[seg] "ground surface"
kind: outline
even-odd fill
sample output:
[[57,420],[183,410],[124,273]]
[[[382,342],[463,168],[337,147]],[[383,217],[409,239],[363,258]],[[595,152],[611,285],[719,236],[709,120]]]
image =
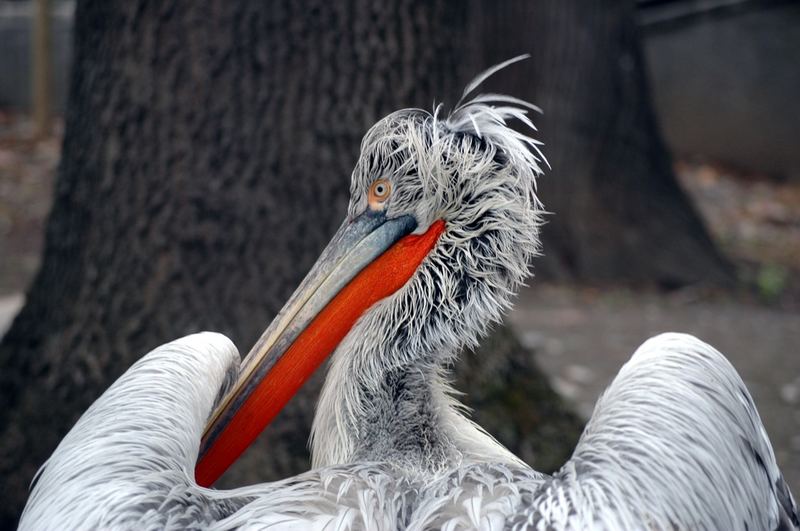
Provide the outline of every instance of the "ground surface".
[[757,304],[733,300],[727,297],[680,292],[671,295],[615,290],[578,289],[543,285],[522,292],[511,319],[524,344],[536,350],[538,363],[549,376],[555,389],[573,403],[585,419],[591,414],[596,399],[643,341],[657,333],[673,331],[691,333],[711,344],[726,355],[742,376],[755,401],[772,442],[781,468],[796,496],[800,491],[800,315]]
[[[778,459],[794,493],[800,495],[800,284],[800,185],[781,182],[758,175],[742,175],[713,165],[684,161],[676,166],[682,183],[694,199],[721,247],[734,259],[740,271],[743,286],[735,293],[721,294],[693,288],[669,294],[613,288],[604,290],[546,285],[536,281],[522,294],[510,318],[525,344],[534,348],[553,385],[587,417],[597,397],[641,342],[660,331],[681,331],[695,334],[723,351],[739,370],[752,393],[774,445]],[[59,133],[40,141],[31,141],[32,127],[23,117],[0,111],[0,336],[24,300],[23,294],[38,265],[45,219],[51,202],[53,179],[59,156]]]

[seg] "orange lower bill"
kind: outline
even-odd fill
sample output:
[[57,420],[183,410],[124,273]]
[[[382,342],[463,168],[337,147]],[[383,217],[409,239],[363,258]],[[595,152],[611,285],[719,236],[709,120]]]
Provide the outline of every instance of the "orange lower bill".
[[243,404],[239,411],[197,463],[195,473],[197,484],[206,487],[212,485],[246,449],[283,408],[327,357],[332,353],[367,309],[379,301],[391,295],[405,285],[434,246],[445,227],[444,222],[440,220],[433,223],[424,234],[404,236],[367,266],[340,291],[308,325],[276,363]]

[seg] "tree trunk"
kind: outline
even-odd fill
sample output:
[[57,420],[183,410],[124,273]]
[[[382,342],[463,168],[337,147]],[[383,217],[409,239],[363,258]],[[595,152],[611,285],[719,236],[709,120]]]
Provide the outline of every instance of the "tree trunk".
[[701,282],[726,284],[733,279],[731,267],[717,251],[696,212],[677,183],[653,113],[636,25],[633,0],[598,2],[587,0],[521,0],[496,3],[490,11],[480,2],[475,3],[472,23],[477,36],[470,54],[484,64],[492,64],[521,53],[531,53],[533,58],[499,73],[488,85],[531,101],[543,108],[543,115],[534,117],[545,143],[544,150],[553,170],[540,181],[540,195],[547,209],[553,213],[543,231],[544,258],[536,262],[537,271],[546,277],[599,282],[619,281],[655,284],[668,288]]
[[[257,2],[220,0],[202,2],[84,1],[76,6],[75,55],[66,121],[66,133],[42,266],[29,291],[26,304],[0,345],[0,427],[0,472],[3,500],[0,524],[7,528],[16,521],[33,474],[84,409],[117,377],[150,348],[184,334],[209,329],[229,335],[246,352],[301,279],[344,214],[350,174],[363,132],[384,114],[405,106],[430,107],[434,99],[456,98],[475,63],[460,60],[468,24],[460,2],[412,0],[377,3],[362,1]],[[311,385],[290,404],[263,441],[227,483],[275,479],[308,467],[305,445],[317,386]],[[486,408],[501,397],[504,386],[524,395],[528,382],[516,372],[531,365],[531,357],[502,329],[495,356],[474,356],[458,367],[479,386],[490,380],[492,392],[470,389]],[[555,435],[553,463],[569,456],[579,426],[545,385],[541,386],[546,412],[538,415],[536,403],[525,407],[535,421],[514,429],[504,439],[514,449],[531,439],[555,408],[558,423],[571,429],[542,430]],[[480,378],[469,370],[488,371]]]

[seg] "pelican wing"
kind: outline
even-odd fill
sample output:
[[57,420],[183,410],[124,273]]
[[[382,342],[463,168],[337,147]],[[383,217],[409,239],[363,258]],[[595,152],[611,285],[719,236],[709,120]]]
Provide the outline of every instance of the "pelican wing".
[[788,530],[800,527],[796,505],[778,468],[773,450],[749,392],[733,367],[717,350],[692,336],[681,334],[662,334],[642,344],[598,402],[571,460],[539,489],[531,506],[517,520],[534,528],[563,529],[603,528],[608,529],[741,529]]
[[239,355],[233,344],[222,334],[204,333],[185,337],[155,349],[130,368],[82,416],[37,475],[19,529],[233,529],[244,527],[291,529],[396,529],[413,504],[418,490],[403,481],[386,466],[366,463],[311,471],[287,480],[226,491],[201,488],[193,481],[200,437],[212,407],[231,385],[238,371]]
[[196,527],[204,522],[217,520],[232,509],[205,499],[193,485],[190,475],[193,471],[203,426],[221,387],[235,376],[239,361],[238,352],[230,340],[220,334],[204,333],[189,336],[162,346],[142,358],[111,386],[82,416],[39,472],[21,520],[20,529],[97,529],[147,527]]

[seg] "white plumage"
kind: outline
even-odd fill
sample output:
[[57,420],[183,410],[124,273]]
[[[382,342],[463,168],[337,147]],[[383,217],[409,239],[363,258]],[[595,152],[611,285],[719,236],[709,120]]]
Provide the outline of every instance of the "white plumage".
[[[381,216],[413,216],[421,234],[438,219],[446,221],[446,230],[406,285],[365,312],[335,351],[314,421],[312,443],[314,470],[286,480],[223,492],[196,486],[193,474],[203,427],[221,390],[231,384],[238,370],[239,353],[225,336],[205,332],[159,347],[133,366],[86,412],[40,472],[22,518],[21,529],[113,528],[429,529],[799,529],[798,514],[750,395],[734,369],[717,350],[690,336],[665,333],[640,346],[599,401],[572,458],[552,478],[532,470],[466,417],[448,388],[445,369],[462,347],[475,344],[491,323],[498,321],[526,276],[530,259],[538,253],[542,208],[534,192],[540,157],[535,141],[505,125],[513,118],[533,127],[523,113],[529,105],[507,96],[489,95],[459,106],[446,120],[420,110],[402,110],[380,121],[365,137],[351,186],[350,220],[369,209],[368,191],[375,178],[387,179],[394,190]],[[490,70],[468,87],[468,92],[495,70]]]
[[738,375],[720,353],[692,336],[668,333],[649,340],[635,353],[600,400],[571,460],[551,478],[523,466],[497,460],[468,459],[452,469],[414,480],[390,463],[357,463],[320,468],[283,481],[226,491],[199,488],[193,482],[193,469],[204,421],[224,380],[238,369],[239,357],[235,347],[221,334],[205,333],[187,337],[156,349],[136,364],[89,409],[63,441],[38,477],[19,529],[128,528],[132,529],[193,528],[225,529],[271,527],[278,529],[473,529],[794,529],[797,510],[776,466],[772,450],[749,395]]

